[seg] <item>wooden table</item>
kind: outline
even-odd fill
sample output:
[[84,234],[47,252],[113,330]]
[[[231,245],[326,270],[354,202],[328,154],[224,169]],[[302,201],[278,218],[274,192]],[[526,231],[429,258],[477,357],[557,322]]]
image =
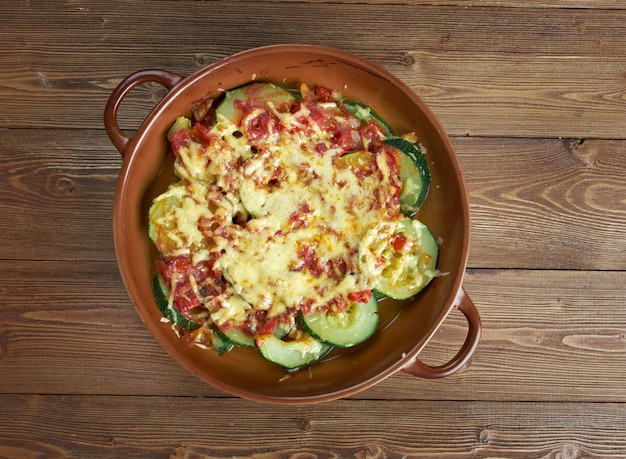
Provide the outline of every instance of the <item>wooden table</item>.
[[[150,1],[27,0],[3,3],[0,18],[0,153],[2,235],[0,248],[0,458],[119,458],[148,457],[207,458],[539,457],[548,458],[626,457],[626,8],[622,0],[423,0],[322,2],[318,1]],[[431,107],[451,137],[467,181],[472,217],[472,244],[464,286],[482,314],[484,335],[469,368],[436,382],[400,373],[351,398],[318,405],[280,407],[242,400],[205,385],[172,360],[145,329],[129,301],[118,272],[112,240],[112,199],[122,159],[105,134],[102,119],[104,105],[114,87],[131,72],[146,68],[162,68],[187,75],[227,55],[260,45],[293,42],[327,45],[353,52],[386,68],[413,88]],[[458,349],[468,328],[464,318],[455,310],[420,356],[430,364],[443,363]],[[135,89],[119,116],[125,129],[135,129],[165,90],[157,84]]]

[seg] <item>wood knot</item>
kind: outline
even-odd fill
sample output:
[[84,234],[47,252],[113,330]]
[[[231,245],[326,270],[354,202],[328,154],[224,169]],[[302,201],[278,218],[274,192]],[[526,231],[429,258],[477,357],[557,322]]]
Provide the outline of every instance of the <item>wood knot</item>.
[[488,444],[490,441],[490,429],[488,428],[483,428],[479,433],[478,437],[478,441],[483,444]]
[[559,456],[557,452],[557,457],[561,457],[563,459],[574,459],[578,457],[579,457],[579,450],[575,445],[569,444],[565,444],[567,445],[564,445],[560,452]]
[[70,195],[74,193],[76,189],[76,184],[71,178],[67,177],[59,177],[56,182],[57,195]]
[[584,139],[571,139],[567,141],[566,148],[571,155],[584,165],[591,166],[595,165],[598,162],[601,151],[597,144],[592,141],[588,142]]
[[210,56],[200,54],[196,54],[195,57],[196,62],[199,67],[204,67],[214,61],[213,60]]
[[312,430],[312,426],[311,421],[308,417],[305,417],[301,419],[299,423],[300,429],[303,431],[310,431]]
[[373,443],[363,445],[363,448],[355,452],[352,456],[358,459],[364,459],[383,458],[387,457],[385,449],[378,444]]
[[43,71],[39,71],[37,74],[38,79],[39,83],[42,87],[48,88],[52,88],[53,86],[47,75]]
[[406,66],[410,66],[414,64],[415,63],[415,59],[414,58],[411,54],[407,53],[405,53],[402,57],[402,64]]

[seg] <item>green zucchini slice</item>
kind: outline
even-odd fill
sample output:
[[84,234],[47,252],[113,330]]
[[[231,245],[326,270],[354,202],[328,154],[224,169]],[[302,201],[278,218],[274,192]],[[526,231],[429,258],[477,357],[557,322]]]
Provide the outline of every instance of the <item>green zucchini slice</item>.
[[354,171],[364,171],[371,167],[376,162],[375,156],[373,153],[366,151],[355,151],[343,155],[335,160],[337,166],[351,169]]
[[[246,347],[255,347],[255,342],[254,337],[245,333],[236,327],[231,328],[225,331],[223,331],[216,327],[216,333],[224,340],[234,345]],[[282,338],[288,335],[291,328],[290,326],[284,323],[279,323],[276,328],[274,335],[278,338]]]
[[221,356],[232,350],[234,346],[233,342],[217,329],[217,327],[211,326],[211,344],[218,356]]
[[273,83],[261,82],[254,82],[225,92],[224,98],[217,107],[215,112],[217,121],[223,118],[237,125],[240,124],[243,113],[239,105],[245,103],[254,106],[262,107],[271,102],[277,108],[285,104],[291,105],[296,99],[294,95],[286,89]]
[[181,130],[186,130],[191,132],[192,128],[192,123],[190,119],[184,116],[179,116],[172,125],[169,129],[167,133],[167,138],[169,139],[176,133]]
[[307,334],[297,340],[286,341],[279,338],[273,334],[268,334],[257,337],[256,344],[262,356],[268,360],[281,366],[289,370],[294,370],[311,364],[327,354],[333,347],[318,340]]
[[358,344],[364,341],[374,334],[379,321],[377,300],[373,294],[370,300],[364,303],[351,303],[346,310],[337,313],[318,311],[306,316],[300,316],[300,322],[304,330],[319,340],[336,347],[347,348]]
[[362,271],[372,279],[374,291],[384,296],[400,300],[412,297],[424,288],[438,273],[436,266],[438,257],[438,245],[427,225],[417,220],[408,217],[398,221],[377,223],[367,231],[358,247],[359,265]]
[[218,329],[217,334],[221,336],[221,338],[228,341],[234,345],[245,347],[255,347],[255,342],[253,337],[244,333],[244,332],[237,328],[232,328],[225,331],[222,331]]
[[[206,244],[205,236],[198,229],[199,219],[210,211],[207,203],[203,203],[197,198],[206,196],[205,189],[200,183],[187,187],[183,181],[177,181],[170,185],[167,190],[155,198],[150,205],[148,223],[148,235],[162,255],[172,257],[182,253],[187,254],[189,250],[200,251]],[[186,228],[186,234],[181,233],[180,228]],[[195,194],[191,190],[201,190]]]
[[200,325],[186,318],[178,311],[175,308],[170,300],[170,290],[165,284],[160,276],[156,275],[153,279],[152,283],[153,293],[157,304],[163,316],[168,320],[181,329],[186,330],[193,330],[199,327]]
[[344,99],[342,102],[346,109],[360,120],[363,125],[369,121],[373,121],[380,125],[386,136],[391,136],[391,128],[383,118],[369,106],[357,101],[349,99]]
[[209,218],[216,222],[225,224],[231,221],[236,211],[232,204],[226,196],[201,180],[189,182],[181,180],[171,184],[166,191],[156,197],[150,205],[148,216],[148,235],[160,253],[166,258],[173,258],[177,256],[189,256],[193,254],[207,259],[215,244],[208,235],[206,228],[202,229],[204,221]]
[[431,179],[430,171],[425,156],[417,145],[407,140],[400,137],[391,137],[386,140],[385,143],[399,150],[402,154],[400,158],[400,177],[403,182],[399,198],[402,213],[406,215],[410,215],[415,213],[425,201],[429,191]]

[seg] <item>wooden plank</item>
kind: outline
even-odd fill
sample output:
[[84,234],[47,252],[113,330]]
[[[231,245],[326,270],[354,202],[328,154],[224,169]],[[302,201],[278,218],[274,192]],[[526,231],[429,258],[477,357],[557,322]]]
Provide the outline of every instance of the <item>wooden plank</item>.
[[[483,324],[482,340],[469,367],[451,378],[445,378],[432,384],[414,383],[434,397],[464,398],[485,400],[546,401],[626,401],[623,370],[626,363],[626,313],[623,306],[626,295],[626,272],[564,271],[469,270],[464,283],[466,290],[478,308]],[[422,359],[429,364],[444,363],[459,348],[467,329],[465,320],[459,312],[454,312],[447,319],[422,354]]]
[[[134,458],[139,457],[231,457],[263,459],[273,457],[416,457],[457,458],[494,457],[566,457],[609,458],[626,456],[626,427],[621,404],[579,404],[454,402],[391,401],[378,405],[361,401],[344,401],[304,407],[265,406],[244,401],[196,398],[49,396],[28,395],[19,397],[0,396],[0,404],[7,410],[1,415],[0,456],[9,458],[44,457]],[[177,416],[173,418],[172,407],[176,407]]]
[[[18,4],[8,4],[0,23],[3,30],[0,77],[0,123],[7,127],[27,127],[36,121],[40,126],[101,128],[103,104],[116,84],[124,77],[141,68],[162,67],[186,75],[229,54],[264,44],[302,42],[343,47],[375,62],[404,80],[429,103],[451,134],[526,137],[584,136],[589,137],[624,138],[623,72],[626,46],[626,18],[624,10],[556,9],[545,15],[545,9],[439,7],[407,4],[381,5],[370,4],[292,3],[289,9],[278,3],[245,4],[255,13],[243,16],[228,2],[188,2],[183,9],[176,1],[161,1],[140,12],[149,26],[137,34],[136,22],[137,6],[118,1],[105,7],[76,8],[71,2],[62,5],[48,0],[29,5],[25,13]],[[136,128],[149,109],[164,95],[164,89],[155,84],[138,91],[121,117],[122,124]],[[323,20],[327,34],[319,35],[319,22]],[[378,41],[362,30],[377,30]],[[344,35],[351,35],[351,45],[342,45]],[[265,38],[260,42],[256,30],[266,30]],[[276,17],[282,17],[282,27],[276,28]],[[471,67],[458,62],[472,62]],[[63,59],[70,52],[72,59]]]
[[[451,136],[547,137],[624,138],[625,134],[622,126],[626,125],[626,112],[623,69],[626,65],[626,58],[618,58],[607,63],[601,56],[549,55],[525,56],[523,60],[513,54],[497,54],[487,53],[470,56],[464,53],[434,53],[410,50],[405,57],[413,68],[409,71],[397,71],[398,75],[423,98],[437,116]],[[459,66],[458,62],[472,62],[471,66]]]
[[5,276],[2,283],[2,318],[0,325],[0,393],[12,392],[79,393],[88,394],[96,388],[98,392],[123,394],[134,393],[148,394],[153,393],[170,394],[172,390],[180,395],[189,393],[214,395],[220,393],[204,385],[187,373],[161,349],[141,322],[128,298],[114,262],[32,262],[16,261],[9,264],[4,263],[1,269]]
[[[414,48],[429,52],[501,53],[590,56],[599,55],[623,56],[624,34],[624,12],[598,9],[584,10],[557,9],[548,13],[541,8],[449,7],[394,3],[393,7],[383,4],[349,4],[330,2],[290,2],[290,9],[273,2],[249,2],[246,6],[248,14],[244,15],[228,1],[210,1],[210,8],[202,1],[188,2],[183,9],[176,0],[161,0],[145,8],[120,0],[113,0],[108,6],[91,4],[89,8],[76,8],[70,3],[60,5],[52,0],[42,0],[25,11],[17,5],[7,5],[7,13],[21,12],[22,16],[7,14],[0,20],[0,24],[10,29],[5,38],[8,63],[25,63],[24,57],[38,57],[42,63],[55,62],[60,70],[75,69],[74,62],[58,62],[59,55],[71,53],[77,59],[83,58],[90,50],[99,49],[100,55],[90,57],[96,66],[107,60],[115,69],[131,63],[122,59],[134,52],[139,64],[157,57],[192,68],[205,65],[212,60],[246,48],[272,43],[314,43],[369,52],[369,58],[377,58],[383,62],[393,62],[396,51]],[[39,28],[40,35],[34,35],[23,27],[15,27],[25,22]],[[140,11],[146,25],[139,32],[134,15]],[[88,34],[80,44],[71,41],[80,33]],[[66,47],[55,52],[55,45],[64,40]],[[11,37],[18,39],[31,38],[26,43],[12,42]],[[260,29],[267,35],[261,41],[255,31]],[[320,20],[324,20],[324,34],[320,34]],[[59,28],[70,23],[76,28]],[[192,35],[187,29],[196,26]],[[375,40],[369,31],[376,31]]]
[[457,138],[454,142],[465,177],[469,194],[472,225],[472,238],[469,265],[475,267],[538,268],[564,269],[571,268],[607,270],[626,269],[626,260],[622,255],[626,238],[626,169],[623,161],[625,145],[617,141],[566,139],[555,140],[483,139],[479,141]]
[[[571,0],[567,1],[555,0],[404,0],[400,3],[418,6],[423,5],[471,7],[487,7],[528,8],[571,8],[578,9],[582,8],[589,9],[625,9],[626,5],[620,0]],[[341,0],[341,3],[352,4],[370,3],[395,5],[401,2],[397,0]],[[312,3],[324,3],[328,0],[268,0],[277,3],[291,3],[295,2]],[[241,3],[257,3],[257,0],[237,0]]]
[[[469,266],[481,268],[592,269],[609,270],[626,269],[626,259],[622,255],[626,250],[626,169],[622,161],[626,143],[622,141],[563,139],[499,139],[458,137],[452,139],[466,179],[472,220]],[[0,209],[6,222],[0,242],[0,257],[4,259],[115,261],[112,228],[113,200],[121,159],[103,131],[75,130],[16,130],[0,130],[0,145],[13,160],[0,163],[0,176],[5,177],[0,188]]]
[[87,131],[71,130],[51,131],[27,129],[0,130],[0,146],[4,159],[0,164],[0,174],[2,181],[0,188],[0,209],[4,218],[3,236],[0,240],[0,257],[4,259],[21,259],[42,260],[46,259],[67,260],[88,259],[115,260],[112,235],[112,219],[114,192],[121,163],[121,156],[115,150],[103,131]]
[[[39,457],[137,458],[158,457],[267,459],[271,457],[626,458],[626,309],[626,198],[625,135],[626,2],[619,0],[296,0],[192,1],[161,0],[140,4],[117,0],[106,3],[40,0],[3,4],[0,40],[0,209],[3,219],[0,251],[0,457],[15,459]],[[400,372],[349,399],[313,406],[267,406],[229,396],[199,381],[176,364],[149,335],[128,300],[116,266],[111,231],[113,196],[121,159],[103,132],[102,113],[106,99],[120,79],[138,68],[161,67],[187,75],[226,55],[259,45],[294,41],[338,46],[372,60],[404,80],[429,103],[450,134],[466,178],[472,217],[472,244],[464,286],[482,316],[484,336],[469,367],[443,380],[425,380]],[[433,366],[449,360],[463,341],[468,326],[460,311],[452,311],[420,356]],[[132,92],[119,119],[132,132],[166,90],[151,83]]]
[[[626,310],[622,307],[626,300],[626,272],[481,270],[468,270],[464,286],[479,310],[484,326],[483,338],[469,367],[455,375],[438,381],[424,380],[401,372],[360,394],[355,398],[378,399],[545,401],[567,401],[626,402],[623,382],[626,378]],[[0,325],[0,393],[90,394],[131,395],[223,396],[221,392],[202,383],[179,366],[162,351],[143,326],[126,296],[114,263],[22,262],[0,265],[2,318]],[[442,325],[422,354],[422,360],[431,365],[444,363],[459,349],[468,327],[461,314],[455,311]]]

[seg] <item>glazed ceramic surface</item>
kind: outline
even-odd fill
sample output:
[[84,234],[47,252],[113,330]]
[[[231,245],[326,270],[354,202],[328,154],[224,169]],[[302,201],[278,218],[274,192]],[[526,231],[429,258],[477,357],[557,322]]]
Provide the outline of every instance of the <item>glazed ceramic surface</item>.
[[[481,329],[478,313],[462,287],[469,246],[469,213],[465,186],[455,154],[443,129],[425,104],[402,82],[386,71],[356,56],[335,49],[304,45],[282,45],[254,49],[226,58],[186,78],[165,70],[143,70],[127,77],[112,94],[105,112],[105,125],[112,141],[124,158],[114,203],[114,232],[116,253],[121,274],[129,296],[143,322],[163,348],[185,368],[206,382],[228,393],[254,400],[272,403],[312,403],[344,397],[365,389],[400,370],[422,377],[435,378],[448,376],[467,364],[479,340]],[[166,188],[174,178],[172,171],[173,160],[165,134],[178,115],[189,115],[192,105],[200,99],[218,96],[221,92],[255,80],[269,81],[296,88],[302,83],[325,86],[369,105],[391,124],[396,134],[415,132],[425,150],[432,176],[429,198],[416,216],[429,226],[440,244],[439,270],[446,275],[437,278],[411,302],[381,301],[379,309],[381,318],[379,328],[371,339],[351,349],[333,351],[313,366],[296,372],[288,372],[260,357],[255,349],[237,348],[221,357],[211,350],[204,350],[177,337],[169,325],[161,321],[161,314],[153,298],[151,287],[156,253],[147,235],[147,210],[152,199]],[[440,367],[432,368],[419,361],[418,354],[454,307],[459,307],[468,320],[469,330],[466,341],[453,359]],[[153,110],[132,138],[122,132],[117,123],[117,111],[125,95],[138,84],[157,81],[167,87],[168,93]]]

